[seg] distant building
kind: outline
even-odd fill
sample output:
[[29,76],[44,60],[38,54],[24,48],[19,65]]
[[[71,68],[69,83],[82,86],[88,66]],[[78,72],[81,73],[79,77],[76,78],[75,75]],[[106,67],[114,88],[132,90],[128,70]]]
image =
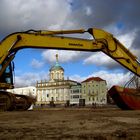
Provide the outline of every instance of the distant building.
[[49,71],[50,71],[49,76],[49,81],[43,81],[37,82],[36,86],[37,96],[37,100],[36,104],[39,105],[51,104],[49,103],[52,101],[56,104],[64,105],[65,104],[70,101],[70,89],[72,85],[77,85],[77,82],[75,81],[69,80],[65,80],[64,77],[64,69],[59,65],[58,58],[58,54],[56,54],[56,61],[55,65],[51,67]]
[[76,85],[71,86],[70,93],[70,104],[73,105],[79,105],[80,99],[82,99],[82,88],[80,83],[79,83]]
[[15,94],[25,95],[34,97],[35,99],[36,95],[36,87],[32,86],[27,86],[29,87],[24,87],[11,89],[6,90]]
[[82,98],[85,99],[85,104],[87,105],[95,103],[96,104],[106,104],[107,102],[107,86],[106,81],[98,77],[91,77],[87,79],[82,82]]
[[52,103],[53,103],[56,105],[64,105],[68,104],[73,105],[80,105],[80,106],[96,104],[106,104],[107,102],[107,86],[106,81],[102,79],[99,77],[91,77],[85,80],[81,83],[79,83],[75,81],[67,79],[66,81],[64,78],[64,70],[60,65],[58,61],[58,54],[56,54],[56,61],[55,65],[50,68],[49,73],[49,80],[39,81],[36,83],[36,87],[30,86],[28,87],[18,88],[7,90],[13,93],[18,94],[32,96],[36,98],[36,105],[48,105]]

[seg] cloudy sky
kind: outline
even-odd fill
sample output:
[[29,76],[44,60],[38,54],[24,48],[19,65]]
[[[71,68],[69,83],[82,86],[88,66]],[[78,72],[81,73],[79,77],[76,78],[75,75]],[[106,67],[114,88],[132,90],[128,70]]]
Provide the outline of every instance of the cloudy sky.
[[[140,41],[140,7],[139,9],[140,1],[138,0],[73,0],[11,0],[0,0],[0,38],[1,40],[7,35],[13,32],[21,31],[25,31],[30,29],[43,30],[81,29],[80,28],[87,29],[93,27],[100,28],[105,30],[111,33],[136,55],[140,58],[140,51],[139,47]],[[55,63],[55,54],[58,53],[59,55],[59,61],[61,65],[65,70],[65,77],[73,80],[82,81],[91,76],[98,76],[106,80],[109,87],[115,84],[123,85],[131,76],[131,73],[111,59],[107,56],[100,52],[96,53],[55,50],[45,50],[25,49],[18,52],[14,60],[15,64],[15,83],[17,87],[21,86],[34,85],[38,79],[38,81],[48,79],[48,75],[50,67]],[[83,38],[90,38],[90,35],[84,35]]]

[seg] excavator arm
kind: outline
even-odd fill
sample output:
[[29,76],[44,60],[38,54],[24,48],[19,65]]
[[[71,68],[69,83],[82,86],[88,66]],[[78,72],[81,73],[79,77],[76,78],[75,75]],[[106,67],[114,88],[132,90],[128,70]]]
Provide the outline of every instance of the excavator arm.
[[[103,30],[94,28],[91,28],[87,30],[88,31],[82,29],[80,30],[74,30],[54,31],[39,31],[31,30],[24,32],[20,32],[11,34],[6,37],[0,44],[0,67],[1,65],[0,72],[0,79],[2,76],[6,69],[10,64],[14,57],[17,51],[24,48],[37,48],[56,49],[70,50],[81,51],[88,51],[92,52],[101,51],[103,52],[112,58],[131,71],[137,75],[140,76],[140,65],[138,61],[137,62],[137,57],[135,56],[127,49],[115,38],[114,39],[113,35]],[[81,34],[85,33],[86,32],[90,33],[93,37],[93,39],[92,40],[76,38],[69,37],[65,37],[64,35],[69,34],[81,33]],[[9,87],[4,84],[4,83],[0,81],[0,87]],[[63,36],[59,36],[62,35],[63,33]]]
[[136,56],[133,54],[122,44],[115,38],[114,39],[113,35],[103,30],[99,29],[90,29],[88,30],[91,35],[93,35],[94,38],[96,43],[98,44],[102,44],[102,49],[100,50],[116,61],[129,70],[138,76],[140,76],[140,64]]

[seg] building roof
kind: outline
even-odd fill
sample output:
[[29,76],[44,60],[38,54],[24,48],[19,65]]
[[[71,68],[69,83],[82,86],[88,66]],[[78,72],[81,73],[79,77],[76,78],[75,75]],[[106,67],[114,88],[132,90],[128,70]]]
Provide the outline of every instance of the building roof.
[[86,82],[95,81],[106,81],[104,80],[99,77],[91,77],[89,78],[85,79],[87,80],[82,81],[82,83]]
[[56,54],[56,61],[55,65],[50,68],[50,71],[59,70],[65,71],[64,70],[60,65],[58,61],[58,54]]
[[56,70],[60,70],[64,71],[64,69],[59,65],[60,64],[56,62],[56,64],[50,68],[50,71]]

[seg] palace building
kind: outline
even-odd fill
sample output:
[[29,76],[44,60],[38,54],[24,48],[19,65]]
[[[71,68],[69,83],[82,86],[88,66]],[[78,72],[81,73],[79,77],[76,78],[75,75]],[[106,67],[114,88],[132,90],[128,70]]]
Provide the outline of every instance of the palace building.
[[43,81],[37,82],[36,87],[37,102],[35,103],[38,105],[45,105],[50,104],[51,101],[55,102],[53,103],[56,104],[64,105],[69,102],[70,102],[70,92],[71,86],[77,85],[78,83],[78,82],[71,80],[67,79],[66,81],[64,78],[64,69],[60,66],[58,58],[58,54],[56,54],[56,61],[55,65],[50,68],[49,73],[49,81]]

